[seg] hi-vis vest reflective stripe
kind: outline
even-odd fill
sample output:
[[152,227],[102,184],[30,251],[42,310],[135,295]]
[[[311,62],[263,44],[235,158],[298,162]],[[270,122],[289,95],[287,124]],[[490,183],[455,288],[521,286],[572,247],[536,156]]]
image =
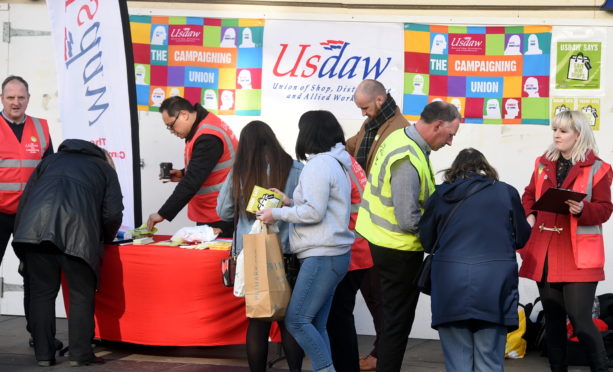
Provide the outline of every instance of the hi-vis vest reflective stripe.
[[[579,226],[578,223],[579,218],[571,214],[570,219],[570,231],[571,241],[575,263],[578,268],[602,268],[604,265],[604,244],[601,225]],[[591,201],[593,185],[598,183],[611,169],[610,165],[597,159],[592,166],[586,167],[582,167],[579,175],[574,182],[572,188],[575,191],[588,194],[583,201],[589,202]],[[536,185],[536,194],[539,199],[543,192],[543,186],[545,178],[544,166],[538,158],[535,165],[535,170],[537,178]]]
[[0,212],[7,214],[15,214],[17,210],[19,201],[26,184],[34,170],[41,160],[50,143],[50,136],[46,120],[26,116],[21,142],[17,141],[14,132],[1,115],[0,118]]
[[192,139],[186,143],[185,152],[185,157],[186,171],[189,167],[189,162],[192,156],[193,146],[196,141],[201,135],[208,134],[220,138],[223,144],[223,152],[218,162],[201,186],[196,195],[192,198],[188,204],[188,218],[193,221],[198,222],[214,222],[220,220],[216,212],[217,200],[217,196],[225,179],[232,167],[234,162],[236,148],[238,145],[238,141],[229,126],[218,117],[212,113],[208,113],[204,120],[200,122]]
[[394,207],[392,203],[391,186],[391,168],[396,161],[407,158],[418,172],[420,183],[420,191],[419,200],[422,213],[424,203],[435,190],[435,183],[430,164],[424,153],[414,141],[407,136],[403,128],[395,131],[382,143],[378,150],[371,168],[367,184],[364,191],[356,225],[356,231],[370,242],[383,247],[407,251],[422,251],[423,247],[417,236],[401,230],[394,214]]

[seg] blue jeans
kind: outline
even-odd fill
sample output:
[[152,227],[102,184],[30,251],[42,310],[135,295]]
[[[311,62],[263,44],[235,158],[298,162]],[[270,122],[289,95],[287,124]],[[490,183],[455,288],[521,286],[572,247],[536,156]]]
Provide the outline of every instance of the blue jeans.
[[506,342],[507,328],[501,325],[475,320],[456,322],[439,326],[438,329],[445,359],[446,372],[500,372],[504,371],[504,358]]
[[350,252],[337,256],[323,256],[309,257],[302,260],[300,269],[287,311],[285,321],[286,327],[310,359],[314,371],[326,370],[333,371],[330,344],[326,329],[326,325],[336,287],[346,274],[349,266]]

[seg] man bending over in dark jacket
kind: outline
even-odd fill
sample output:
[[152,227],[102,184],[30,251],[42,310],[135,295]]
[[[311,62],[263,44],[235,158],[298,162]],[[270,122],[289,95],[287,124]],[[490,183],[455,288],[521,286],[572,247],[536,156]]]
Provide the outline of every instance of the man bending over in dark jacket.
[[76,139],[68,139],[61,144],[57,153],[44,158],[30,178],[22,195],[16,217],[13,244],[18,255],[25,263],[30,284],[30,323],[37,361],[41,367],[55,364],[55,299],[60,287],[60,276],[62,271],[68,282],[70,303],[69,334],[70,364],[74,366],[102,363],[102,359],[95,356],[90,342],[94,334],[94,294],[105,241],[112,241],[121,224],[123,207],[121,189],[111,159],[105,151],[90,142]]

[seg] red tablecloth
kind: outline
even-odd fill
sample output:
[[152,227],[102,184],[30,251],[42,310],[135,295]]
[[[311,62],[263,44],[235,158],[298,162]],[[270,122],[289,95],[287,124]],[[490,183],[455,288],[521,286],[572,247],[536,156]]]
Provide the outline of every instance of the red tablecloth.
[[96,337],[106,340],[152,345],[192,346],[244,344],[247,324],[244,300],[234,297],[231,288],[224,287],[221,282],[220,260],[228,255],[228,251],[199,250],[149,245],[106,245],[100,276],[99,291],[96,296]]

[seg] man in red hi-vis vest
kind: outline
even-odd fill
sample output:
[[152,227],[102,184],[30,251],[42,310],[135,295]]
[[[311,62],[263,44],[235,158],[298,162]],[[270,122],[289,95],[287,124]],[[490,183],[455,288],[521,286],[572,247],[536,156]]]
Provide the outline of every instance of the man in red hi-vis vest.
[[13,230],[14,220],[20,198],[26,183],[37,165],[44,156],[53,153],[48,126],[46,120],[32,117],[25,114],[29,100],[28,84],[23,78],[16,76],[9,76],[3,81],[1,98],[3,109],[0,116],[0,161],[0,263]]
[[[3,81],[2,86],[1,100],[3,107],[0,117],[0,256],[1,263],[9,240],[14,231],[14,223],[19,201],[26,184],[36,167],[43,157],[53,153],[47,120],[28,116],[25,112],[28,106],[30,96],[28,83],[20,76],[9,76]],[[29,313],[29,283],[24,276],[24,309],[27,320]],[[19,270],[20,274],[24,275],[25,265],[20,264]],[[62,343],[56,340],[56,347],[61,349]],[[30,338],[30,346],[33,346],[33,342]]]
[[174,191],[157,213],[150,214],[146,226],[150,230],[158,223],[165,220],[171,221],[187,203],[188,206],[188,217],[199,225],[206,224],[212,227],[221,229],[220,237],[232,237],[234,227],[232,222],[222,221],[216,213],[217,197],[222,184],[233,165],[238,140],[227,124],[214,114],[208,111],[198,103],[192,104],[184,98],[176,96],[165,99],[160,106],[163,121],[170,132],[186,142],[184,154],[185,166],[183,170],[174,169],[170,171],[172,182],[179,182]]

